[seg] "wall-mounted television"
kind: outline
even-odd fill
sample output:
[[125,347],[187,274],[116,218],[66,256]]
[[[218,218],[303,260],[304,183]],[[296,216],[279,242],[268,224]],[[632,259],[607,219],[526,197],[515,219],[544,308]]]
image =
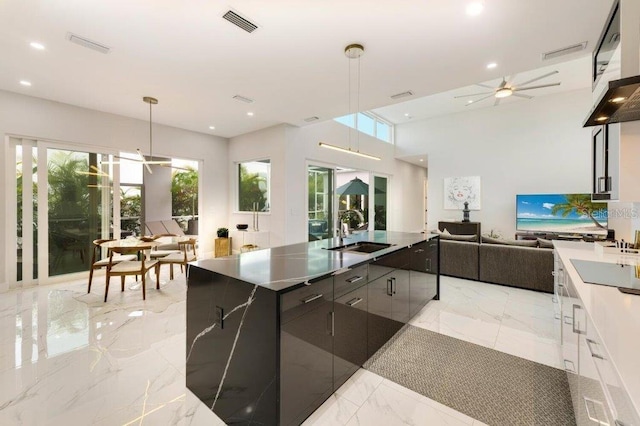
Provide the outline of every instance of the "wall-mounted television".
[[521,194],[516,196],[516,231],[526,231],[534,233],[584,234],[601,235],[607,235],[607,203],[591,202],[591,194]]

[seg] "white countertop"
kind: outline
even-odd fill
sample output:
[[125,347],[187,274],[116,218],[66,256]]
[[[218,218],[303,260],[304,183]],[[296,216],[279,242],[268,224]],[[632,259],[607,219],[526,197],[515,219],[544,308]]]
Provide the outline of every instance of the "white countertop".
[[634,405],[636,412],[640,413],[640,295],[633,295],[621,293],[617,288],[584,283],[570,260],[575,259],[614,263],[622,261],[628,264],[640,264],[640,256],[605,255],[595,252],[593,243],[554,241],[554,245],[576,289],[585,309],[604,344],[623,384]]

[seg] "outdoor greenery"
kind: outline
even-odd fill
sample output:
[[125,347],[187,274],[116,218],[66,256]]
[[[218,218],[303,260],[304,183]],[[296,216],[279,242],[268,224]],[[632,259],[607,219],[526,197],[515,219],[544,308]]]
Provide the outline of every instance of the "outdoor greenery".
[[580,215],[589,217],[598,228],[606,228],[601,224],[599,223],[595,216],[598,215],[603,208],[601,203],[593,203],[589,194],[569,194],[565,196],[566,200],[564,203],[559,203],[554,205],[551,210],[551,214],[554,215],[561,212],[562,217],[566,217],[573,212],[575,212]]
[[254,203],[257,203],[257,211],[268,211],[266,192],[267,194],[267,179],[258,173],[251,173],[244,164],[239,164],[239,211],[253,211],[254,207]]
[[187,170],[176,169],[172,174],[171,193],[172,191],[172,216],[191,216],[193,219],[198,213],[198,171],[191,167],[187,167]]

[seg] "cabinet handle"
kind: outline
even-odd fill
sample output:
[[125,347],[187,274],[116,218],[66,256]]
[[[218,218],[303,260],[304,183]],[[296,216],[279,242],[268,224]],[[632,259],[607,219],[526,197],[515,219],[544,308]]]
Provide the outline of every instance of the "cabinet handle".
[[359,281],[363,279],[365,277],[359,276],[355,276],[353,277],[348,279],[345,281],[351,284]]
[[336,312],[332,311],[327,314],[327,334],[334,336],[335,334],[335,323],[334,319],[335,317],[335,313]]
[[592,357],[595,358],[603,360],[605,359],[603,355],[600,354],[593,350],[593,347],[598,345],[598,343],[591,339],[586,339],[587,346],[590,352]]
[[581,306],[577,305],[578,304],[573,304],[573,322],[572,329],[574,333],[579,334],[585,334],[585,331],[581,331],[580,328],[580,322],[577,320],[576,315],[576,311],[582,309]]
[[359,297],[357,297],[351,300],[346,303],[349,307],[352,307],[363,301],[363,299]]
[[598,191],[599,193],[612,191],[611,190],[611,186],[612,178],[609,176],[598,177]]
[[565,314],[564,319],[565,324],[571,325],[573,324],[572,317],[566,315]]
[[386,291],[388,296],[392,296],[392,292],[391,288],[392,286],[392,282],[390,278],[388,279],[387,280],[387,286]]
[[[606,419],[606,411],[603,403],[599,401],[594,400],[587,397],[583,397],[586,409],[587,415],[590,420],[595,422],[600,425],[609,425],[608,417]],[[598,419],[596,411],[596,405],[602,406],[602,411],[605,416],[604,420]]]
[[323,294],[314,294],[316,295],[312,295],[306,298],[301,300],[303,304],[306,304],[323,297]]
[[391,279],[391,284],[392,294],[396,294],[396,279],[397,278],[393,277]]
[[[576,374],[575,366],[573,362],[565,359],[564,361],[565,371]],[[570,367],[569,365],[570,363]]]

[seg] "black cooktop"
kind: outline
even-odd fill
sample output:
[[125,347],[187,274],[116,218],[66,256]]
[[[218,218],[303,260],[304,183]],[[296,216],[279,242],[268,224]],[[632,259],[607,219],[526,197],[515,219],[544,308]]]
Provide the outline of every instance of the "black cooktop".
[[640,295],[640,265],[634,265],[623,263],[609,263],[574,259],[570,259],[582,279],[586,283],[617,287],[621,291],[625,293],[636,294]]

